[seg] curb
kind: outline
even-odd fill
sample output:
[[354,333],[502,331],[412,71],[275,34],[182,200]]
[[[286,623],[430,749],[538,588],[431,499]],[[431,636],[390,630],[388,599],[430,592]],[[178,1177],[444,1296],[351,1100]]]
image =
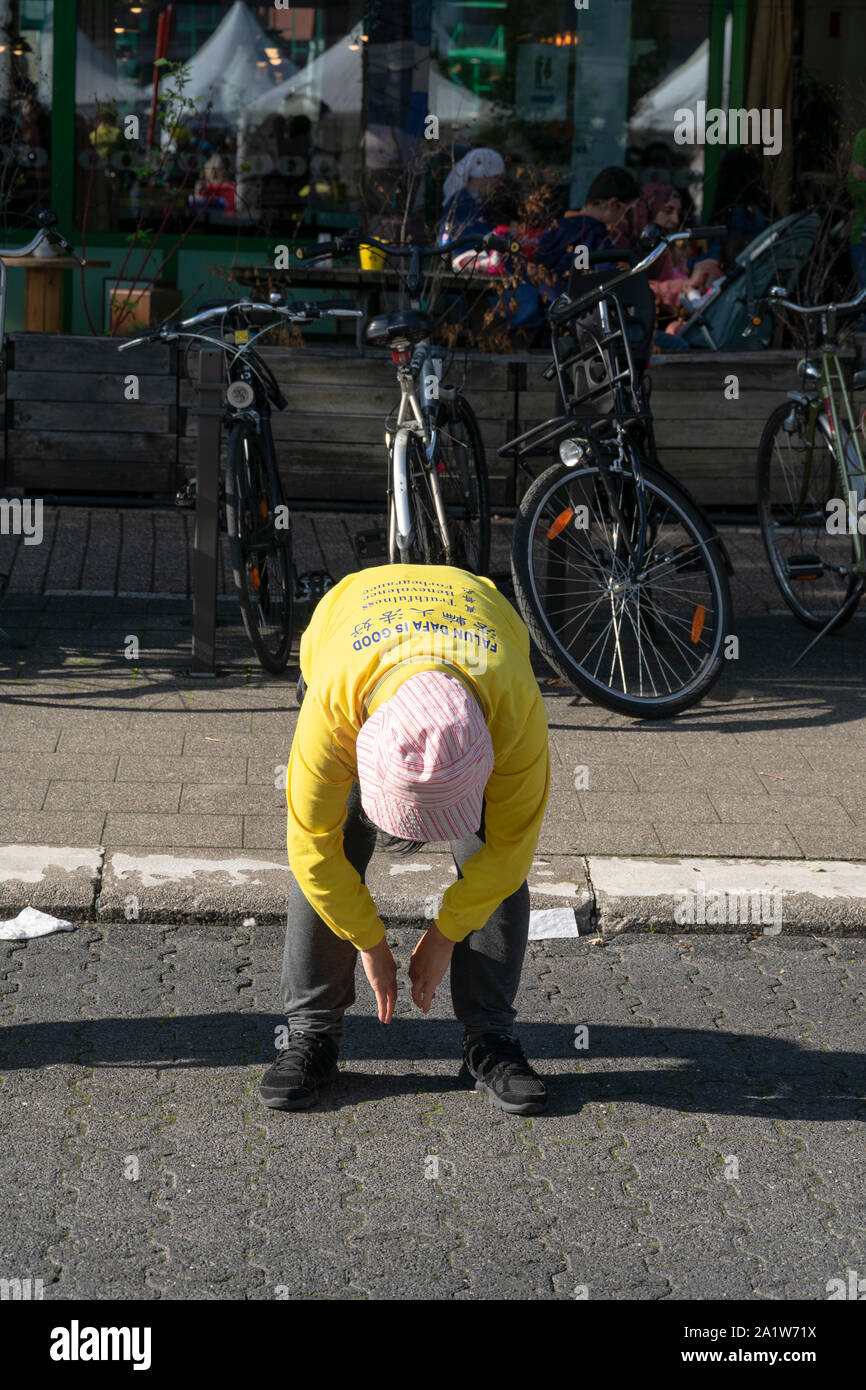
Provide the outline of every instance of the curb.
[[[866,935],[866,863],[838,860],[822,861],[559,855],[535,858],[528,879],[531,901],[531,938],[594,935],[609,939],[623,932],[787,934]],[[72,921],[171,924],[240,923],[252,917],[257,924],[284,924],[292,876],[282,852],[161,851],[131,848],[0,845],[0,918],[13,917],[27,905]],[[427,851],[406,860],[379,854],[371,862],[366,881],[385,925],[417,925],[435,917],[443,893],[457,877],[450,854]]]

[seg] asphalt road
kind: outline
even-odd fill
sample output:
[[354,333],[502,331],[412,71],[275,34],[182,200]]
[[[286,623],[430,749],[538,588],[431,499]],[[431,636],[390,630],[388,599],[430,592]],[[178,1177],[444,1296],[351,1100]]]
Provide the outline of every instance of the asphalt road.
[[[311,1113],[269,1112],[256,1093],[279,1024],[280,928],[175,927],[123,922],[2,946],[0,1275],[44,1279],[44,1299],[355,1299],[826,1300],[828,1280],[866,1271],[866,1068],[863,1050],[866,947],[860,938],[623,935],[594,947],[588,937],[530,943],[519,998],[518,1032],[529,1057],[550,1082],[551,1106],[539,1117],[508,1117],[483,1096],[457,1087],[461,1035],[444,988],[428,1017],[413,1008],[405,971],[418,932],[404,927],[388,932],[401,967],[398,1014],[387,1030],[375,1020],[371,993],[359,965],[357,1002],[347,1018],[340,1077]],[[574,1048],[577,1025],[588,1026],[588,1048]]]

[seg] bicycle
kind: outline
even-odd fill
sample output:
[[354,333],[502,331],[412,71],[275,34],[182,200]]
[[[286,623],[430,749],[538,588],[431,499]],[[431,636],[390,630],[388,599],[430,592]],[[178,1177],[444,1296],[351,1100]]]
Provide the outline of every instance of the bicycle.
[[[489,565],[490,527],[486,457],[478,421],[460,386],[443,382],[446,349],[432,342],[433,325],[420,300],[422,262],[463,249],[518,251],[517,243],[492,235],[463,237],[445,246],[397,246],[355,231],[309,249],[297,248],[296,257],[307,260],[351,254],[362,244],[380,249],[389,256],[411,258],[405,284],[411,307],[370,318],[365,335],[369,343],[388,343],[401,392],[399,404],[386,421],[385,443],[388,455],[387,513],[388,517],[387,549],[390,562],[452,565],[485,576]],[[420,378],[423,387],[421,400],[416,389]]]
[[[294,631],[294,567],[292,563],[291,517],[279,476],[270,419],[272,407],[281,411],[289,406],[267,364],[252,347],[282,317],[293,323],[309,323],[326,314],[336,317],[361,317],[361,311],[344,306],[309,303],[283,305],[275,292],[266,304],[242,300],[209,307],[183,321],[168,321],[151,332],[120,344],[118,351],[159,341],[198,340],[223,348],[226,383],[223,423],[228,439],[224,485],[220,477],[220,527],[228,536],[233,576],[246,632],[262,667],[277,675],[288,663]],[[219,322],[219,336],[187,330]],[[265,326],[251,336],[251,329],[264,322]]]
[[[787,392],[787,401],[774,408],[765,425],[758,450],[757,471],[758,510],[764,545],[776,584],[789,608],[803,625],[819,633],[793,665],[827,632],[837,631],[852,618],[866,586],[863,534],[857,521],[866,493],[864,458],[839,357],[836,337],[839,318],[858,313],[866,300],[866,288],[852,300],[813,306],[799,305],[786,298],[784,288],[773,285],[762,303],[791,310],[805,317],[806,353],[797,366],[803,389]],[[866,370],[853,374],[852,389],[866,387]],[[815,346],[809,346],[809,319],[818,316]],[[847,524],[831,528],[833,509],[838,521],[840,506]],[[820,352],[820,366],[813,358]]]
[[[549,312],[553,359],[542,375],[557,379],[561,412],[500,448],[500,455],[512,454],[533,483],[519,503],[513,534],[511,569],[518,608],[544,658],[563,680],[603,706],[638,719],[675,716],[704,697],[720,676],[733,617],[728,575],[733,570],[721,539],[687,490],[664,469],[656,454],[647,381],[636,365],[636,347],[649,362],[654,311],[653,296],[641,276],[673,241],[719,235],[717,227],[667,234],[652,223],[640,235],[640,252],[600,251],[589,254],[589,263],[627,261],[626,271],[591,275],[553,303]],[[560,459],[536,478],[524,459],[531,453],[551,453],[556,445]],[[640,318],[647,313],[635,286],[642,284],[649,298],[648,324]]]

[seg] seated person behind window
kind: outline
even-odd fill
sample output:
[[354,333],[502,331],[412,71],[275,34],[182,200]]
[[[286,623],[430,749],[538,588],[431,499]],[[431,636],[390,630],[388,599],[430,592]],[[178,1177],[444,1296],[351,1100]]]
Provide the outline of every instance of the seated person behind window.
[[[484,200],[483,211],[483,233],[489,232],[502,237],[510,236],[519,238],[518,218],[519,212],[519,200],[517,190],[513,184],[504,180],[497,180],[495,188]],[[485,272],[490,275],[502,276],[506,271],[506,254],[496,250],[477,250],[470,247],[458,252],[452,257],[451,266],[454,271],[466,269]],[[478,231],[482,230],[479,218]]]
[[[489,251],[467,248],[452,256],[451,267],[455,272],[482,273],[497,277],[516,274],[522,278],[516,285],[509,284],[501,296],[487,298],[488,305],[494,310],[495,327],[508,333],[514,347],[532,346],[538,329],[544,326],[543,304],[536,288],[522,277],[523,262],[500,251]],[[519,216],[520,200],[516,186],[505,180],[497,179],[495,189],[484,198],[483,218],[479,215],[474,225],[473,231],[483,234],[491,232],[499,236],[514,236],[520,240]],[[462,317],[468,317],[470,309],[461,293],[457,301]],[[455,232],[455,239],[466,232]]]
[[502,156],[492,149],[481,147],[472,150],[459,161],[446,178],[443,191],[444,207],[437,240],[440,245],[445,245],[463,236],[489,233],[493,228],[484,205],[504,175],[505,165]]
[[[689,270],[689,242],[680,242],[669,248],[652,267],[650,284],[657,301],[657,310],[660,328],[679,315],[682,295],[694,291],[703,292],[709,280],[717,278],[722,273],[718,261],[712,258],[696,259]],[[648,222],[653,222],[667,232],[680,230],[683,219],[682,194],[672,185],[652,181],[641,188],[641,195],[629,214],[629,229],[634,242]]]
[[[575,246],[584,245],[589,250],[616,249],[611,232],[621,221],[631,203],[638,195],[638,186],[630,173],[622,167],[610,166],[600,172],[591,183],[583,206],[576,210],[567,210],[540,239],[534,253],[535,271],[533,277],[543,299],[550,302],[566,291]],[[613,255],[611,262],[594,266],[594,270],[616,269],[616,259]]]

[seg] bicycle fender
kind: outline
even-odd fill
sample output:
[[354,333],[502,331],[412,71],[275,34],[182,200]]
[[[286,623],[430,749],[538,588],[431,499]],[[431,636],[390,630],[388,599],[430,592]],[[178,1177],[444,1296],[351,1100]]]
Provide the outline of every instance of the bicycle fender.
[[392,448],[392,468],[395,511],[396,515],[397,545],[402,549],[410,546],[412,538],[412,521],[407,462],[407,448],[410,430],[402,426],[396,433]]

